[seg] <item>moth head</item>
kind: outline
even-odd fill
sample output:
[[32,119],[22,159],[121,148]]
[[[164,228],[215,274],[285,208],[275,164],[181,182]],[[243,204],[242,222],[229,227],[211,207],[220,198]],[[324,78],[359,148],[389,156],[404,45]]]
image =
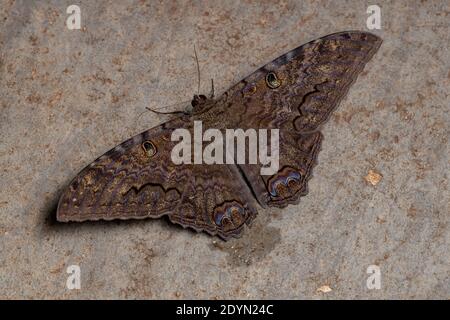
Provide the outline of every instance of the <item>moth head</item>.
[[208,100],[206,96],[204,95],[194,95],[193,100],[191,102],[192,107],[195,107],[206,102]]
[[269,88],[274,89],[278,88],[281,84],[281,81],[275,72],[268,72],[265,78],[266,83]]
[[144,151],[148,157],[152,157],[156,154],[157,150],[155,145],[150,141],[147,140],[142,143],[142,147]]

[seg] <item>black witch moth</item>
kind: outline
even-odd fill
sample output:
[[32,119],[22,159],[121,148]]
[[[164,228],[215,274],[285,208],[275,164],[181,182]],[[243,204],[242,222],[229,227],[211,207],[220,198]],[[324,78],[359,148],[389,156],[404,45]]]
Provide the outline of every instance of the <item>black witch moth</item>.
[[[319,153],[322,137],[320,127],[329,117],[364,67],[381,45],[381,39],[370,33],[351,31],[329,35],[303,45],[283,55],[262,67],[232,87],[217,99],[195,96],[192,102],[192,111],[135,136],[104,154],[80,172],[72,181],[60,198],[57,211],[57,220],[63,222],[71,221],[155,218],[167,215],[171,222],[219,236],[226,240],[240,235],[245,225],[249,225],[257,214],[256,205],[282,207],[297,203],[307,192],[307,184]],[[279,171],[269,177],[260,174],[261,164],[174,164],[171,158],[171,152],[176,143],[170,139],[174,130],[181,128],[193,131],[194,121],[202,121],[203,127],[223,130],[230,128],[279,129]]]

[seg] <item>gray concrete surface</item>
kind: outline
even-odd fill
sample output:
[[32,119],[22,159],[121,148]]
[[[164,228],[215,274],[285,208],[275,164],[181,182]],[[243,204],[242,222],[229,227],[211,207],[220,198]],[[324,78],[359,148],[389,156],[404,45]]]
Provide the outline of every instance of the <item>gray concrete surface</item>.
[[[197,46],[202,77],[201,90],[209,93],[210,78],[214,78],[217,91],[224,90],[259,66],[305,42],[330,33],[351,29],[366,30],[367,6],[375,1],[231,1],[184,2],[160,1],[26,1],[0,0],[0,187],[0,298],[300,298],[317,299],[450,298],[450,218],[449,167],[450,10],[448,1],[376,1],[382,7],[382,29],[374,32],[384,39],[384,43],[323,131],[325,139],[308,195],[299,205],[286,208],[262,210],[253,227],[246,230],[243,238],[228,242],[179,228],[163,220],[58,225],[52,217],[61,190],[79,170],[110,148],[133,135],[163,122],[168,118],[144,112],[146,106],[154,108],[175,104],[165,110],[181,109],[196,91],[197,81],[193,44]],[[81,6],[82,30],[68,30],[65,25],[66,9],[71,3]],[[81,290],[66,290],[66,268],[74,263],[81,267]],[[381,289],[369,290],[366,286],[368,265],[379,265],[381,272]],[[365,178],[371,169],[383,176],[377,185],[372,185]],[[324,293],[316,289],[328,285],[331,291]]]

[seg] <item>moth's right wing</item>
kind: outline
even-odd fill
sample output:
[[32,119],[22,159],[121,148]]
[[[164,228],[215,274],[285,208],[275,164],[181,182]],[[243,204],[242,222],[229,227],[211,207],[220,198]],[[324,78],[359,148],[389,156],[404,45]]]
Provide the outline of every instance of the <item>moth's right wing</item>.
[[261,165],[240,165],[255,194],[262,205],[283,207],[290,203],[297,203],[300,197],[307,193],[307,183],[310,178],[320,147],[322,136],[319,130],[321,125],[326,122],[332,112],[347,93],[351,85],[378,49],[382,42],[380,38],[370,33],[353,31],[329,35],[307,43],[283,55],[262,67],[227,91],[222,98],[230,118],[235,120],[232,128],[279,129],[279,171],[269,177],[260,174]]

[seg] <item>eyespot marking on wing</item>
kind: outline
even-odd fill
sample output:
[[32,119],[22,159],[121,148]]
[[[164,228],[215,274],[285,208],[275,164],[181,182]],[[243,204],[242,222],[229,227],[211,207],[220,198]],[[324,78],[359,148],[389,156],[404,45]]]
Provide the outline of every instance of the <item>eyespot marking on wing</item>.
[[234,229],[242,225],[246,221],[247,217],[247,213],[245,208],[241,204],[236,201],[228,201],[219,206],[215,208],[213,216],[215,224],[219,227],[223,229]]
[[281,81],[275,72],[269,72],[268,74],[267,72],[266,78],[265,78],[267,86],[272,89],[275,89],[281,86]]
[[150,141],[148,140],[142,143],[142,147],[148,157],[153,157],[157,152],[156,146]]
[[287,198],[297,193],[302,187],[302,179],[303,175],[300,171],[290,167],[286,167],[281,170],[275,175],[270,178],[268,182],[268,191],[271,197],[276,199],[280,197]]

